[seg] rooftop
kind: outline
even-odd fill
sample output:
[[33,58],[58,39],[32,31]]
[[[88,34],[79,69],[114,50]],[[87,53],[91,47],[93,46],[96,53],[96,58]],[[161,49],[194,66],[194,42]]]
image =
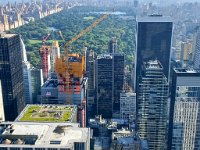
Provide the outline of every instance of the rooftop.
[[154,15],[151,15],[143,17],[137,17],[137,22],[173,22],[171,17],[167,16],[158,15],[152,14]]
[[77,115],[77,107],[72,105],[27,105],[21,113],[17,118],[15,121],[26,122],[63,122],[73,122],[75,119]]
[[197,70],[191,69],[177,68],[173,70],[177,73],[199,73],[199,71]]
[[157,60],[151,60],[145,63],[146,70],[147,69],[162,69],[163,68],[159,61]]
[[0,137],[0,147],[10,147],[14,146],[19,145],[27,147],[33,147],[34,144],[34,146],[43,148],[44,147],[61,147],[70,148],[74,146],[74,142],[86,142],[90,137],[90,132],[88,128],[80,128],[78,127],[79,125],[75,123],[46,123],[24,122],[10,122],[6,123],[7,122],[0,124],[0,130],[1,128]]
[[0,38],[9,38],[15,36],[17,34],[12,34],[0,33]]

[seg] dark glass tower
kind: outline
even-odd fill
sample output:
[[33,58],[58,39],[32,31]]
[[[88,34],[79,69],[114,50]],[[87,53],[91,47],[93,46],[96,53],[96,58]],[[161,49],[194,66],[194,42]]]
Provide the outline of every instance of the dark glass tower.
[[[167,106],[168,86],[170,70],[170,55],[171,43],[173,24],[169,17],[164,17],[160,15],[153,15],[141,18],[137,18],[137,25],[136,46],[137,50],[136,53],[135,68],[134,87],[136,94],[136,101],[137,99],[136,108],[137,114],[136,118],[137,122],[137,126],[136,127],[140,136],[144,139],[148,140],[150,149],[165,149],[166,144],[166,133],[167,111],[166,113]],[[148,65],[144,65],[154,61],[159,63],[151,68],[148,68]],[[161,65],[163,67],[157,67]]]
[[5,115],[5,120],[13,121],[23,109],[25,105],[25,103],[23,95],[23,76],[22,61],[21,50],[20,39],[19,35],[11,34],[5,34],[0,36],[0,42],[0,78],[2,85],[2,91]]
[[173,24],[170,18],[161,16],[159,15],[153,15],[148,17],[138,18],[137,21],[137,30],[136,45],[137,49],[136,54],[135,82],[135,88],[137,93],[138,85],[138,80],[141,75],[142,66],[143,62],[146,62],[150,60],[154,60],[156,59],[161,63],[163,67],[164,73],[168,80],[169,75],[170,61],[170,54],[171,44],[172,32]]
[[124,55],[120,54],[102,54],[104,55],[100,55],[97,57],[96,66],[96,77],[97,107],[97,114],[100,115],[102,114],[103,119],[104,118],[111,118],[113,113],[121,111],[120,110],[120,94],[122,91],[123,86],[124,70]]

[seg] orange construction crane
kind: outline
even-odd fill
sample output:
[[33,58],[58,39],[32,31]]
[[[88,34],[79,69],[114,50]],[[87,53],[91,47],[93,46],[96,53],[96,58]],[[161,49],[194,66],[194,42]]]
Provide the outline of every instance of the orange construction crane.
[[[55,64],[55,71],[59,77],[59,79],[60,83],[65,85],[65,88],[64,88],[67,95],[69,95],[71,92],[69,85],[70,87],[70,68],[68,60],[68,55],[69,57],[68,50],[68,46],[70,45],[77,40],[86,33],[92,29],[102,21],[108,17],[108,14],[105,14],[100,17],[100,18],[96,20],[89,26],[85,29],[83,30],[78,34],[70,40],[64,44],[64,56],[60,58],[57,58]],[[64,41],[64,38],[61,31],[59,33],[63,41]],[[68,97],[66,101],[68,105],[69,103],[70,105],[70,98]],[[63,81],[61,81],[61,78],[63,78]]]

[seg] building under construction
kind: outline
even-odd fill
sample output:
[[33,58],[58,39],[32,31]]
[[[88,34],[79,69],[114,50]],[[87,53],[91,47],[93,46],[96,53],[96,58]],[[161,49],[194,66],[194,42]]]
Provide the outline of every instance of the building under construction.
[[[48,79],[43,85],[41,89],[41,103],[44,104],[68,104],[77,105],[78,107],[78,116],[77,120],[80,122],[82,127],[86,126],[85,125],[85,119],[86,113],[85,115],[86,105],[86,95],[87,83],[88,81],[86,77],[84,77],[84,56],[81,56],[77,54],[70,54],[68,55],[69,73],[69,77],[68,86],[70,87],[66,87],[65,81],[65,77],[52,73],[50,77]],[[70,88],[67,91],[66,88]]]

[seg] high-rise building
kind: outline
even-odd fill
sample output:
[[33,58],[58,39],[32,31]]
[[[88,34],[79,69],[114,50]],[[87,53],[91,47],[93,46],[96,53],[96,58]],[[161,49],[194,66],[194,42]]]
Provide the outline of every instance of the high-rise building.
[[28,104],[32,104],[32,95],[31,90],[32,92],[31,86],[32,88],[31,84],[31,80],[30,67],[30,62],[28,62],[26,52],[25,45],[22,39],[20,39],[21,41],[22,51],[22,55],[23,71],[23,81],[24,91],[24,95],[25,103]]
[[112,37],[109,42],[108,45],[108,53],[116,53],[117,45],[117,41],[116,37]]
[[35,104],[40,103],[40,99],[39,99],[38,95],[40,95],[41,90],[41,86],[42,86],[44,82],[43,83],[43,78],[42,69],[32,68],[30,69],[31,77],[31,84],[32,88],[31,86],[32,92],[32,100],[33,104]]
[[120,92],[121,94],[123,88],[124,68],[124,55],[120,54],[112,53],[114,54],[104,54],[100,55],[97,57],[96,66],[96,78],[97,98],[97,114],[101,116],[101,113],[104,118],[111,118],[113,113],[116,111],[120,112]]
[[23,93],[23,76],[22,61],[21,50],[20,39],[19,35],[11,34],[1,34],[0,41],[1,48],[0,49],[0,60],[1,62],[0,67],[1,69],[0,74],[0,78],[2,85],[2,93],[4,108],[5,120],[14,120],[17,116],[23,109],[25,105]]
[[170,54],[171,44],[172,32],[173,24],[171,20],[171,18],[162,16],[160,15],[151,15],[147,17],[145,17],[137,18],[137,26],[136,47],[136,54],[135,65],[136,63],[135,72],[135,82],[134,80],[136,91],[136,93],[139,85],[138,84],[139,76],[140,78],[141,74],[141,73],[143,62],[148,62],[149,60],[153,60],[157,59],[162,64],[164,73],[168,80],[169,75],[170,61]]
[[125,119],[131,122],[135,121],[136,115],[136,94],[131,92],[122,92],[124,93],[120,93],[120,117],[121,119]]
[[151,16],[137,18],[136,52],[135,63],[134,89],[136,93],[136,98],[137,102],[136,107],[136,116],[137,124],[136,128],[138,131],[141,138],[147,139],[149,144],[149,149],[165,149],[166,135],[167,109],[168,84],[170,71],[170,55],[172,34],[173,24],[170,17],[165,17],[161,15],[149,15]]
[[184,150],[192,150],[199,149],[200,145],[200,111],[200,73],[194,70],[178,69],[174,69],[173,71],[172,84],[171,99],[170,112],[169,129],[168,146],[168,150],[175,150],[179,149]]
[[5,121],[4,107],[3,102],[2,91],[1,80],[0,82],[0,123],[1,121]]
[[162,66],[158,60],[156,60],[152,61],[144,62],[142,68],[143,68],[142,72],[142,76],[139,81],[139,86],[137,100],[138,100],[137,125],[138,132],[140,137],[147,140],[149,145],[149,149],[156,150],[158,150],[165,149],[166,143],[165,144],[166,140],[167,114],[167,110],[168,88],[168,84],[167,79],[164,74],[164,71]]
[[51,55],[51,70],[53,73],[54,69],[54,66],[56,58],[60,58],[60,49],[58,41],[53,41],[50,53],[51,53],[50,57]]
[[110,118],[112,117],[113,109],[113,70],[113,58],[111,54],[104,54],[97,56],[96,65],[96,81],[97,99],[97,114],[103,116],[103,118]]
[[193,45],[194,43],[193,47],[194,45],[193,54],[193,59],[194,69],[200,69],[200,27],[197,27],[194,35],[194,41]]

